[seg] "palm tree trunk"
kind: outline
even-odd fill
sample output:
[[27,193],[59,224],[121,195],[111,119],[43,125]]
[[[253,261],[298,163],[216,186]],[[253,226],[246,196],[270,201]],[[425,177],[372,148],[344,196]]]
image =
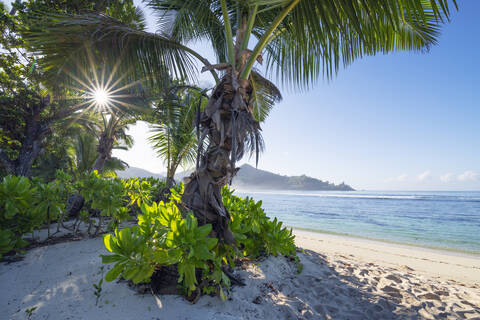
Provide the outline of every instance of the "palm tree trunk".
[[258,122],[253,119],[250,100],[251,92],[251,87],[248,80],[238,80],[238,74],[230,68],[213,93],[205,110],[201,115],[200,123],[203,136],[208,136],[209,144],[205,153],[201,155],[198,168],[186,181],[185,190],[181,201],[187,208],[193,211],[200,225],[210,223],[217,237],[228,243],[233,243],[234,239],[228,225],[230,215],[222,201],[221,189],[232,180],[238,170],[235,166],[235,162],[243,157],[246,142],[252,143],[252,137],[256,138],[260,127]]
[[98,156],[92,170],[97,170],[100,174],[103,170],[103,168],[107,159],[109,159],[111,156],[112,151],[114,142],[114,138],[106,133],[108,132],[103,132],[100,137],[99,140],[98,147],[97,145]]
[[174,177],[172,176],[167,176],[166,183],[166,188],[169,189],[173,187],[175,183]]
[[107,157],[107,156],[103,154],[99,154],[93,167],[92,170],[96,170],[99,172],[97,173],[102,173]]

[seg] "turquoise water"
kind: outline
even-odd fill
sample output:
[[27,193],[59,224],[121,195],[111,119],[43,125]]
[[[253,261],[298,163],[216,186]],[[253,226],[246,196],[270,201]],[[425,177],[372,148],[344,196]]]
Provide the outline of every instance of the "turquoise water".
[[314,231],[347,235],[434,248],[476,253],[480,255],[480,192],[397,192],[365,191],[345,192],[321,191],[303,192],[299,191],[283,192],[238,192],[234,193],[240,196],[250,196],[257,200],[262,200],[265,211],[271,217],[276,217],[289,226]]

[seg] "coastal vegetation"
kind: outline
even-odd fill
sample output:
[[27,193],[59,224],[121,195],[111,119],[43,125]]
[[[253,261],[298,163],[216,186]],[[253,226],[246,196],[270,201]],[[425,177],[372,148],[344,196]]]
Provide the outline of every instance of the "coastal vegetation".
[[[1,212],[0,221],[0,256],[7,253],[21,252],[29,243],[24,236],[31,232],[30,243],[35,240],[34,232],[42,227],[48,230],[48,241],[63,228],[70,229],[75,236],[81,229],[93,237],[108,230],[114,233],[104,235],[105,247],[113,255],[102,255],[102,263],[115,263],[114,267],[109,270],[105,279],[111,281],[119,277],[138,283],[149,283],[154,272],[162,274],[162,267],[174,265],[178,273],[178,281],[181,285],[181,292],[193,299],[201,294],[215,293],[224,300],[229,295],[231,273],[238,258],[256,258],[262,255],[286,255],[295,261],[296,249],[292,232],[275,219],[271,222],[261,207],[261,203],[248,198],[244,199],[234,196],[226,186],[223,191],[223,199],[232,217],[230,224],[236,240],[236,247],[209,237],[212,229],[210,223],[199,227],[197,219],[180,205],[183,183],[171,189],[169,202],[157,202],[153,200],[159,190],[165,187],[166,182],[154,179],[123,179],[103,177],[96,171],[85,173],[76,181],[60,170],[55,181],[45,184],[36,179],[32,182],[25,177],[6,176],[0,185]],[[76,191],[86,200],[83,209],[71,224],[66,225],[66,203],[68,195]],[[119,228],[120,223],[136,219],[138,226]],[[52,222],[56,227],[56,232],[50,232]],[[107,218],[108,224],[102,223]]]
[[[142,13],[129,1],[71,1],[53,2],[32,0],[24,3],[16,2],[10,12],[1,4],[0,106],[0,255],[15,255],[36,241],[35,232],[44,227],[48,240],[63,229],[92,236],[104,235],[105,248],[112,254],[102,255],[103,263],[113,265],[105,275],[107,281],[123,278],[136,284],[153,282],[173,268],[181,292],[194,302],[201,294],[215,294],[226,300],[232,283],[243,284],[232,272],[238,261],[271,255],[288,257],[301,270],[292,232],[276,219],[271,220],[263,210],[261,202],[235,196],[228,187],[238,170],[235,164],[247,154],[258,156],[263,147],[260,125],[281,97],[280,91],[269,78],[276,76],[282,83],[296,89],[307,89],[321,76],[331,78],[342,65],[346,66],[362,56],[401,50],[423,51],[436,43],[441,23],[449,19],[449,2],[443,0],[335,1],[267,0],[257,1],[155,0],[145,2],[157,14],[160,33],[147,33]],[[150,178],[118,179],[114,170],[127,166],[111,156],[114,148],[130,148],[133,142],[127,133],[128,126],[140,120],[152,123],[154,146],[167,165],[167,181]],[[195,59],[213,76],[216,85],[210,90],[199,89],[195,82]],[[217,63],[211,63],[191,46],[197,41],[206,41],[214,51]],[[195,171],[182,183],[175,184],[174,178],[178,165],[195,165]],[[267,66],[261,70],[254,67],[257,62]]]

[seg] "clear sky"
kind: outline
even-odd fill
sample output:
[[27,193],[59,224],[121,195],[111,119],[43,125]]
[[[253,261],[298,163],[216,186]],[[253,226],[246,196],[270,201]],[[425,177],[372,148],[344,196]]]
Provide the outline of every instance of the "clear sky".
[[[343,70],[331,81],[321,81],[308,92],[297,93],[287,89],[282,90],[284,98],[274,109],[263,126],[263,134],[266,144],[266,152],[260,156],[259,168],[286,175],[298,175],[303,174],[338,183],[344,181],[357,189],[396,190],[480,190],[480,46],[479,42],[480,20],[480,0],[459,0],[459,11],[454,14],[451,22],[444,26],[438,45],[425,54],[401,52],[364,58]],[[161,172],[165,170],[161,160],[157,158],[146,141],[148,130],[146,124],[138,124],[129,131],[135,138],[135,147],[127,152],[114,152],[132,166],[141,167],[154,172]],[[202,44],[196,44],[197,50],[209,56],[208,47]],[[201,81],[214,83],[206,74],[201,76]],[[148,20],[152,28],[154,18],[149,15]]]

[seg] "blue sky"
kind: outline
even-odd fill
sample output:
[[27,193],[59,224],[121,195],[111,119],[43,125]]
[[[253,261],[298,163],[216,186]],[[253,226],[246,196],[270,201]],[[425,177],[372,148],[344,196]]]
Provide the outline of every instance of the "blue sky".
[[[480,1],[476,0],[461,1],[459,11],[454,14],[451,22],[444,25],[438,45],[425,54],[401,52],[364,58],[341,70],[335,78],[330,81],[321,80],[308,92],[297,93],[287,89],[282,90],[284,98],[275,108],[263,126],[263,133],[266,144],[266,152],[260,157],[259,168],[282,174],[294,175],[305,174],[325,180],[347,183],[358,189],[435,190],[480,190],[480,132],[478,123],[480,119],[480,87],[478,79],[480,74],[480,46],[478,42]],[[143,123],[130,130],[135,138],[136,145],[132,151],[116,153],[131,165],[157,172],[164,170],[161,160],[157,159],[145,140],[148,130]],[[196,49],[210,56],[207,45],[199,43]],[[201,81],[214,83],[206,74],[201,76]]]

